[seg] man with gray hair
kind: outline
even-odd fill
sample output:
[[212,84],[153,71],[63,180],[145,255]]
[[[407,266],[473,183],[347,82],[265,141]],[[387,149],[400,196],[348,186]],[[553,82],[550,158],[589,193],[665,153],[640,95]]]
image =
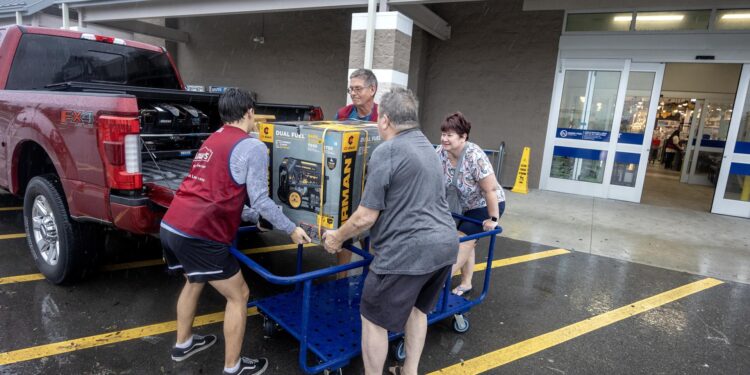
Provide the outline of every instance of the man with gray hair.
[[359,207],[341,228],[324,233],[324,247],[331,253],[340,252],[343,242],[370,229],[371,243],[374,257],[363,287],[360,310],[362,322],[362,351],[366,374],[381,374],[388,351],[388,331],[405,332],[406,360],[403,367],[394,368],[396,373],[416,375],[427,331],[427,314],[435,308],[440,290],[449,276],[452,264],[456,263],[458,247],[457,232],[446,201],[440,162],[431,144],[419,129],[417,100],[410,90],[395,89],[382,97],[378,131],[384,141],[373,152],[368,165],[368,177]]
[[377,78],[371,70],[367,69],[356,69],[350,76],[349,85],[347,91],[353,103],[337,110],[336,120],[355,120],[377,122],[378,118],[378,105],[373,101],[378,87]]
[[[350,76],[349,86],[347,90],[353,103],[342,108],[337,111],[336,120],[355,120],[373,122],[378,122],[378,105],[374,101],[374,97],[377,91],[378,84],[377,79],[373,72],[368,69],[356,69]],[[341,252],[337,254],[337,263],[341,265],[350,263],[353,254],[349,252]],[[343,278],[347,276],[347,272],[342,272],[337,275],[338,278]]]

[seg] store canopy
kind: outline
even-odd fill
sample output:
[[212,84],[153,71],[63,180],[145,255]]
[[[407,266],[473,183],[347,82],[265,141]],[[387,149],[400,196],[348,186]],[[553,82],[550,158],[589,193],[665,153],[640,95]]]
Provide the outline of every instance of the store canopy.
[[[213,16],[236,14],[259,13],[344,8],[360,8],[368,6],[368,0],[184,0],[180,1],[164,0],[57,0],[56,3],[67,3],[70,8],[79,10],[84,22],[106,24],[133,31],[161,37],[166,37],[162,35],[154,35],[157,31],[168,32],[159,26],[153,27],[144,25],[140,19]],[[429,9],[425,4],[447,2],[472,1],[478,0],[460,0],[456,1],[444,0],[378,0],[379,3],[387,3],[389,7],[402,13],[409,17],[420,27],[429,33],[442,40],[450,38],[450,25],[443,19]],[[176,40],[173,35],[164,39]],[[135,30],[137,27],[151,30]]]
[[0,3],[0,18],[8,18],[15,17],[17,12],[24,16],[33,14],[46,8],[54,4],[56,0],[31,0],[27,1],[11,0],[2,0]]

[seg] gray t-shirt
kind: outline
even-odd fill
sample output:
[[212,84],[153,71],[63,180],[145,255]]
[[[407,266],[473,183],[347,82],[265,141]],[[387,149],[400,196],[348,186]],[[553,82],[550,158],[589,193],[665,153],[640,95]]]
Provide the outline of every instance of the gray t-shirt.
[[392,274],[421,275],[430,273],[456,262],[458,247],[458,235],[445,198],[441,165],[432,145],[418,128],[399,133],[396,137],[381,144],[374,151],[368,164],[368,175],[363,196],[360,202],[361,206],[380,211],[380,215],[370,231],[372,248],[375,256],[369,269],[378,274]]

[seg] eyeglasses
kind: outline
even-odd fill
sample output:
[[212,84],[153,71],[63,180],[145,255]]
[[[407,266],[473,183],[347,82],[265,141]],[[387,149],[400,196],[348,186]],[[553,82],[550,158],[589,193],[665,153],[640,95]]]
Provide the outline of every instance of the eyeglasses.
[[347,92],[348,93],[350,94],[355,93],[359,94],[363,92],[365,89],[370,87],[371,86],[361,87],[363,86],[359,86],[357,87],[348,87]]

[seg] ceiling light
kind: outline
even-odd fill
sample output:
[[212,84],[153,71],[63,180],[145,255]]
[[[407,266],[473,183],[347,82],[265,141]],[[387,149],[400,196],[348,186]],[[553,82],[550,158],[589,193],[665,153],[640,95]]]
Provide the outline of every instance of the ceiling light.
[[735,13],[731,14],[726,14],[721,17],[722,20],[726,20],[735,19],[733,20],[742,19],[750,19],[750,13]]
[[683,15],[639,15],[636,20],[639,21],[681,21],[683,20],[685,16]]
[[616,22],[629,22],[632,20],[632,16],[615,16],[613,20]]

